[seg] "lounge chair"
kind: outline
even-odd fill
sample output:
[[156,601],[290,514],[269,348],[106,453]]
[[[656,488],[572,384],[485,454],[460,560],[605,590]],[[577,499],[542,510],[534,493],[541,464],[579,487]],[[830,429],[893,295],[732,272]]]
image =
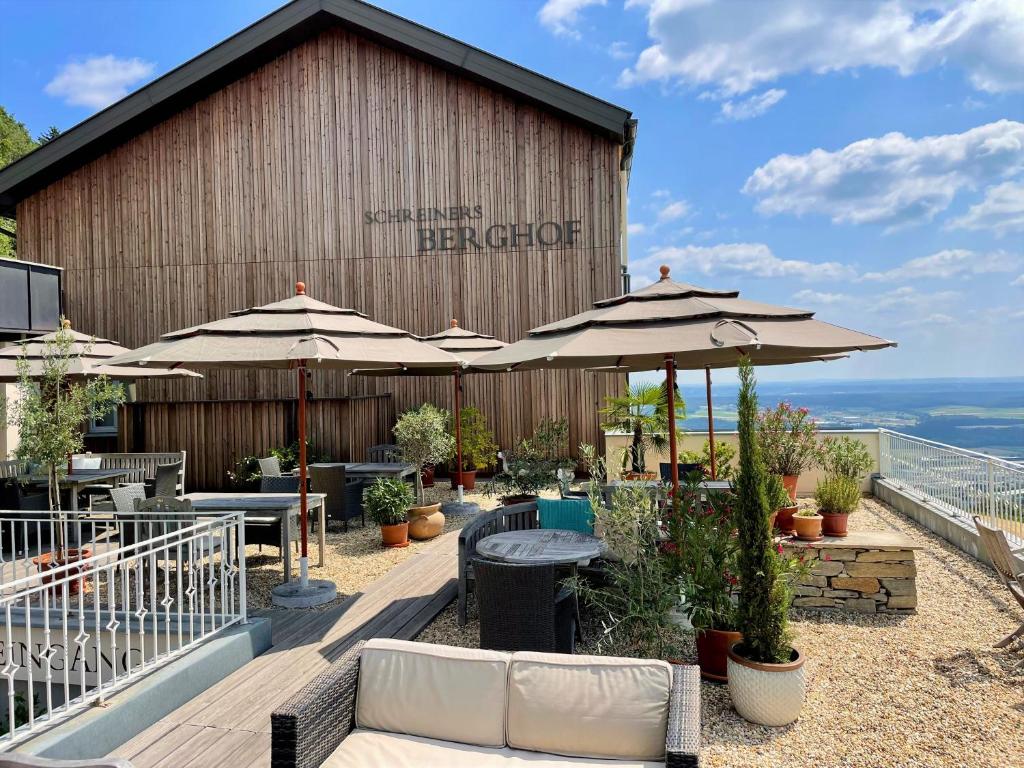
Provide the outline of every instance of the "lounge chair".
[[[1016,556],[1024,551],[1024,547],[1011,548],[1005,533],[984,523],[980,517],[973,516],[982,548],[1001,580],[1021,607],[1024,608],[1024,568],[1018,562]],[[1005,647],[1024,636],[1024,622],[1019,627],[994,645],[997,649]]]

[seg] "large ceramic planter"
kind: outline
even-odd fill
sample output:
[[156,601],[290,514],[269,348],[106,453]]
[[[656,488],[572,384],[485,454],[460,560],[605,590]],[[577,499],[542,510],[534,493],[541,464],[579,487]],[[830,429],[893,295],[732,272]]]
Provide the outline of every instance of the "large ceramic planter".
[[823,536],[844,537],[848,535],[848,523],[849,513],[832,513],[820,512],[823,518],[822,529]]
[[782,533],[786,535],[792,535],[794,531],[793,524],[793,518],[799,506],[794,505],[792,506],[780,508],[777,512],[775,523],[776,528]]
[[440,503],[411,508],[408,513],[408,537],[414,540],[425,540],[433,538],[442,532],[445,522],[445,517],[440,510]]
[[812,516],[802,515],[794,515],[793,520],[794,528],[797,538],[803,541],[817,541],[822,539],[822,524],[823,520],[822,516],[817,514]]
[[421,480],[423,488],[432,488],[435,483],[435,467],[431,465],[423,468],[421,472]]
[[726,682],[728,677],[728,651],[731,646],[739,642],[742,638],[741,632],[708,629],[695,631],[695,639],[698,662],[701,672],[701,676],[706,679],[719,682]]
[[457,489],[460,483],[460,475],[461,473],[461,483],[464,490],[471,490],[475,489],[476,470],[464,470],[460,473],[458,470],[454,470],[451,476],[451,485],[452,489]]
[[800,714],[806,688],[804,662],[804,657],[794,648],[792,661],[782,664],[761,663],[750,661],[737,652],[743,646],[736,644],[729,649],[727,668],[729,692],[736,710],[743,718],[753,723],[769,726],[784,726],[796,721]]
[[403,522],[398,524],[381,526],[382,542],[383,546],[389,548],[400,548],[407,547],[409,543],[408,537],[409,527],[409,522]]
[[[43,583],[48,584],[53,581],[53,577],[49,575],[50,571],[71,563],[75,563],[87,559],[91,556],[91,549],[65,548],[58,557],[56,552],[45,552],[31,559],[42,576]],[[82,584],[82,576],[72,578],[67,581],[68,589],[68,594],[78,594]],[[76,571],[80,573],[81,568],[76,569],[72,568],[66,572],[69,576]],[[54,586],[53,591],[58,591],[60,587]]]
[[791,501],[796,502],[797,495],[797,486],[799,475],[783,475],[782,478],[783,485],[790,496]]

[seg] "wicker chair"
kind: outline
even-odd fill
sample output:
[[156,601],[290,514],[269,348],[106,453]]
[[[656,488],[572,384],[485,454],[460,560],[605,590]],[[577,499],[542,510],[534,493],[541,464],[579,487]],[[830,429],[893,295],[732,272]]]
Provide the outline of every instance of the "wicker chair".
[[311,491],[325,494],[325,512],[327,519],[341,521],[347,533],[349,520],[359,517],[365,528],[365,513],[362,505],[363,491],[366,484],[361,480],[347,480],[345,466],[334,466],[320,467],[314,466],[309,468]]
[[473,563],[476,582],[475,590],[480,621],[480,647],[493,650],[572,653],[579,628],[579,619],[576,596],[570,589],[557,586],[554,566],[549,564],[533,565],[512,564],[477,558]]
[[142,484],[133,484],[119,487],[111,488],[109,492],[114,508],[114,517],[118,532],[118,539],[122,547],[133,545],[138,541],[147,537],[145,531],[141,529],[141,523],[136,513],[136,501],[146,500],[146,487]]
[[[1024,568],[1018,563],[1018,556],[1024,553],[1024,547],[1012,549],[1004,532],[988,525],[978,516],[973,517],[984,552],[996,571],[997,575],[1021,607],[1024,608]],[[1009,646],[1016,640],[1024,637],[1024,622],[1019,627],[995,644],[994,647],[1001,648]]]
[[277,477],[282,475],[279,458],[272,456],[265,458],[258,459],[261,473],[264,477]]
[[299,477],[288,475],[262,475],[260,485],[260,493],[299,493]]
[[153,488],[153,497],[175,497],[184,493],[183,473],[184,469],[184,460],[171,463],[157,465]]
[[474,583],[473,561],[476,554],[476,546],[479,541],[488,536],[500,532],[500,509],[478,514],[478,515],[461,529],[458,539],[458,580],[457,621],[459,626],[465,626],[467,622],[467,600]]

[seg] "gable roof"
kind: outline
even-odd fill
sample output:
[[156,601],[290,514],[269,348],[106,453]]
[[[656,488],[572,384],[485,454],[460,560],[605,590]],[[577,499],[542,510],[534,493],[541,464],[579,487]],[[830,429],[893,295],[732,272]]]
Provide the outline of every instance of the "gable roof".
[[13,216],[17,202],[145,130],[234,81],[327,28],[338,25],[383,44],[528,101],[626,145],[624,164],[627,168],[635,129],[630,112],[423,26],[358,0],[295,0],[79,124],[0,171],[0,215]]

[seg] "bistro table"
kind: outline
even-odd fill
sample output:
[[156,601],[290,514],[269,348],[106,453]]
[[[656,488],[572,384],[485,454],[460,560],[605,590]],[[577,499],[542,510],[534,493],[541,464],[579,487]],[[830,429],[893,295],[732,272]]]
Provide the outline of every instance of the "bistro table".
[[[263,493],[251,494],[224,492],[198,492],[185,495],[181,498],[191,501],[193,509],[200,512],[225,511],[242,511],[247,519],[274,518],[281,521],[282,539],[281,543],[285,583],[291,580],[291,518],[300,515],[300,495],[296,493]],[[310,492],[307,496],[307,506],[310,511],[318,508],[319,522],[319,567],[324,565],[326,518],[325,494]]]
[[409,476],[414,476],[417,470],[415,465],[410,463],[366,462],[320,462],[308,465],[312,467],[321,467],[325,468],[344,467],[346,471],[346,478],[371,479],[381,477],[390,477],[403,479]]
[[558,529],[532,529],[498,533],[484,538],[477,543],[476,552],[481,556],[498,561],[517,564],[545,564],[578,566],[600,556],[606,548],[602,540],[594,536],[578,532]]
[[[131,474],[133,470],[127,469],[84,469],[76,468],[72,471],[58,478],[59,489],[69,489],[69,511],[78,512],[78,494],[84,488],[117,480]],[[42,485],[48,484],[48,478],[37,474],[30,475],[19,475],[17,480],[23,484]]]

